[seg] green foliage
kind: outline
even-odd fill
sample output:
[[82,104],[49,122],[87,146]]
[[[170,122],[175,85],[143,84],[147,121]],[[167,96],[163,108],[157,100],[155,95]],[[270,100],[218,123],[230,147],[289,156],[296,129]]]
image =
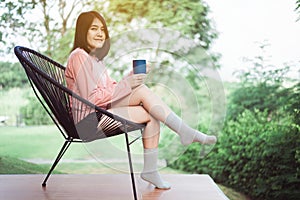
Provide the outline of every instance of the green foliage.
[[287,88],[282,91],[282,96],[284,96],[286,100],[285,102],[290,102],[284,105],[284,106],[289,113],[292,113],[295,124],[300,124],[300,100],[299,102],[300,96],[300,82],[298,82],[298,83],[291,87]]
[[[0,62],[0,88],[4,90],[9,90],[13,88],[28,88],[29,86],[28,80],[26,75],[19,63]],[[35,125],[50,124],[54,123],[52,121],[44,109],[35,97],[28,94],[26,98],[27,100],[27,105],[21,107],[20,110],[21,115],[26,125]]]
[[261,111],[267,111],[270,115],[275,112],[281,107],[285,106],[287,101],[289,101],[289,97],[286,95],[288,91],[282,87],[283,83],[289,79],[286,76],[289,70],[289,66],[280,67],[272,65],[267,63],[267,59],[265,53],[265,49],[268,45],[262,44],[260,47],[261,51],[261,55],[257,56],[252,59],[246,59],[250,64],[247,70],[240,71],[238,74],[241,81],[241,85],[235,90],[230,94],[229,101],[227,119],[234,119],[245,110],[249,110],[253,111],[257,109]]
[[[130,24],[133,20],[140,22],[139,25],[146,24],[148,27],[152,25],[167,27],[179,31],[184,35],[188,36],[197,40],[201,41],[201,45],[206,49],[208,49],[212,41],[217,35],[211,24],[210,20],[208,20],[207,16],[209,9],[207,5],[201,1],[195,0],[176,0],[158,1],[136,0],[119,0],[115,1],[111,1],[108,10],[108,24],[117,25]],[[146,18],[146,21],[141,20]]]
[[300,193],[298,189],[300,184],[300,133],[299,112],[300,82],[288,88],[284,88],[283,84],[286,80],[285,75],[288,70],[288,66],[278,69],[271,65],[266,64],[263,56],[258,56],[252,61],[252,67],[248,71],[244,71],[240,74],[241,84],[230,95],[230,99],[228,109],[228,116],[222,133],[218,138],[218,142],[210,153],[205,159],[201,160],[198,153],[200,148],[193,144],[184,153],[179,159],[169,165],[175,168],[185,170],[195,173],[209,173],[216,181],[234,188],[249,195],[254,199],[262,200],[275,199],[299,199]]
[[281,101],[278,97],[285,98],[279,95],[281,91],[278,85],[267,85],[263,83],[256,86],[252,86],[242,87],[235,90],[230,96],[230,103],[228,107],[227,117],[230,119],[235,119],[245,110],[252,110],[257,109],[261,111],[266,110],[271,113],[283,105],[285,101]]
[[[107,63],[114,63],[109,68],[115,72],[117,77],[119,73],[123,74],[123,68],[128,69],[128,64],[124,62],[120,56],[146,57],[151,56],[150,60],[154,61],[157,71],[152,70],[151,82],[157,82],[156,78],[160,80],[164,77],[168,76],[175,71],[175,73],[182,69],[189,72],[190,80],[196,79],[200,76],[199,72],[204,66],[211,69],[217,66],[218,55],[211,53],[208,57],[205,51],[209,51],[210,45],[217,36],[217,34],[208,17],[209,8],[203,1],[187,0],[148,1],[146,0],[116,0],[109,3],[107,9],[100,9],[107,21],[112,38],[112,43],[109,58],[106,58]],[[189,71],[193,64],[198,69],[193,69]],[[107,60],[111,58],[115,59],[112,62]],[[211,67],[212,60],[216,63]],[[209,58],[209,63],[204,59]]]
[[261,112],[251,113],[247,111],[242,114],[241,118],[236,121],[230,121],[230,123],[224,131],[227,136],[224,141],[219,142],[232,144],[232,151],[226,152],[228,161],[225,165],[230,167],[226,174],[230,175],[223,180],[228,184],[247,192],[258,199],[285,199],[289,196],[291,200],[297,193],[297,189],[300,183],[299,171],[300,167],[299,160],[296,159],[296,152],[300,150],[300,139],[299,130],[288,117],[270,120],[266,112],[262,113]]
[[27,105],[21,107],[20,110],[20,111],[22,118],[26,125],[46,125],[53,124],[53,122],[52,120],[41,104],[37,99],[35,96],[27,95]]
[[270,120],[267,113],[258,111],[252,112],[247,110],[240,115],[236,121],[232,120],[227,122],[226,127],[223,132],[218,138],[218,142],[212,152],[203,161],[199,160],[199,156],[195,155],[197,151],[194,146],[190,148],[184,154],[183,158],[178,159],[173,165],[180,169],[183,168],[191,172],[208,173],[217,181],[232,187],[251,196],[256,199],[296,199],[299,194],[298,187],[300,183],[300,164],[299,160],[300,142],[300,131],[299,126],[296,126],[289,117],[274,119]]
[[25,72],[24,71],[20,65],[19,63],[0,62],[0,88],[3,89],[7,90],[16,87],[20,87],[22,88],[27,86],[28,88],[28,83]]
[[[20,40],[20,38],[29,42],[31,47],[52,56],[52,52],[61,47],[58,43],[61,37],[63,37],[67,31],[73,24],[74,19],[82,10],[89,9],[92,1],[86,0],[76,1],[78,0],[70,1],[63,0],[57,1],[45,0],[41,1],[29,0],[20,0],[16,1],[0,1],[1,17],[0,32],[0,43],[5,44],[7,49],[4,53],[8,52],[16,45],[15,42]],[[14,39],[18,36],[18,40]]]
[[74,29],[71,29],[67,31],[64,36],[63,36],[54,44],[55,48],[55,50],[52,50],[50,54],[50,52],[46,52],[47,55],[54,60],[64,65],[66,65],[67,59],[68,57],[73,44]]
[[296,3],[296,7],[295,11],[299,14],[299,16],[297,20],[298,22],[300,19],[300,0],[297,0]]
[[[12,38],[12,36],[16,36],[18,32],[17,31],[19,28],[24,27],[25,23],[24,16],[29,10],[34,8],[35,6],[35,1],[30,0],[16,1],[7,1],[1,0],[0,3],[1,16],[0,17],[1,21],[0,26],[0,44],[2,43],[7,45],[7,41],[5,39],[8,37]],[[11,41],[9,42],[13,42],[15,41]],[[0,50],[1,51],[3,51],[3,49]]]

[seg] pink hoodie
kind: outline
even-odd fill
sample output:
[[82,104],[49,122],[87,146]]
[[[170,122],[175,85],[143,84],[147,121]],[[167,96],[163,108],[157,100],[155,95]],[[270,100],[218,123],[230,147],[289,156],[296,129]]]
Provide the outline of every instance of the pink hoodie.
[[85,51],[83,49],[77,48],[70,54],[67,65],[65,73],[67,87],[80,96],[86,99],[96,105],[105,109],[107,108],[107,105],[114,101],[118,100],[130,94],[132,90],[128,82],[123,79],[123,80],[118,83],[108,75],[107,70],[105,66],[102,61],[97,61],[97,59],[89,54]]

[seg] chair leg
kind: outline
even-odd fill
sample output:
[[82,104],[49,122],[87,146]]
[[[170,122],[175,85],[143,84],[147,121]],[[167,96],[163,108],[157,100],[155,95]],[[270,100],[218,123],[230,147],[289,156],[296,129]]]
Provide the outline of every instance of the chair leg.
[[47,186],[46,185],[46,183],[49,177],[56,166],[66,151],[69,147],[72,141],[65,141],[65,142],[62,147],[53,164],[47,175],[44,180],[42,184],[43,187]]
[[128,156],[130,171],[131,176],[132,186],[134,197],[135,200],[137,200],[137,194],[136,190],[135,181],[133,170],[131,155],[129,143],[128,135],[129,134],[125,133],[126,143]]

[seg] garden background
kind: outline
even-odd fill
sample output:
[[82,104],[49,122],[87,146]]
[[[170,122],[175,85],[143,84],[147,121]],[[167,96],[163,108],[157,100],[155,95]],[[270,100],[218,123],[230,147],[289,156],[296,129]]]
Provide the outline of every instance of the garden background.
[[[247,198],[243,194],[252,199],[299,199],[300,173],[300,102],[300,83],[297,76],[290,76],[289,72],[299,70],[299,63],[291,62],[275,65],[269,61],[270,56],[268,40],[257,43],[258,53],[254,56],[245,55],[243,70],[235,72],[235,81],[223,81],[218,71],[223,67],[221,62],[222,54],[214,51],[212,47],[219,34],[212,17],[209,4],[204,1],[188,0],[145,1],[141,0],[110,0],[94,1],[90,0],[72,1],[42,1],[1,1],[0,6],[2,13],[0,27],[1,60],[0,65],[0,114],[2,122],[0,129],[0,174],[27,173],[46,173],[63,140],[34,96],[27,81],[24,71],[12,53],[12,48],[16,45],[24,45],[39,51],[60,62],[65,65],[72,43],[75,20],[79,12],[93,9],[101,11],[107,21],[112,39],[116,42],[126,41],[122,44],[138,43],[141,47],[154,38],[146,38],[141,41],[135,37],[139,32],[154,35],[166,42],[164,48],[158,46],[146,49],[139,49],[120,56],[121,46],[112,49],[110,55],[113,59],[109,63],[112,75],[117,79],[127,72],[132,57],[150,55],[148,59],[152,62],[153,70],[149,76],[148,85],[159,94],[179,114],[183,116],[193,126],[204,132],[218,136],[218,143],[212,147],[205,147],[198,144],[194,144],[184,149],[178,145],[171,145],[169,141],[176,141],[176,135],[163,127],[160,148],[169,151],[161,151],[160,156],[167,166],[160,169],[165,173],[205,173],[211,176],[231,199]],[[103,163],[90,161],[94,159],[89,147],[82,145],[73,145],[64,157],[62,163],[56,168],[56,173],[119,173],[116,169],[124,163],[111,160]],[[122,146],[121,140],[117,137],[109,143],[118,146]],[[292,12],[298,15],[300,3],[298,0]],[[136,145],[133,150],[140,151],[141,145]],[[191,104],[196,105],[196,115],[193,111]],[[192,95],[185,94],[187,90],[192,91]],[[106,153],[107,158],[113,156]],[[175,33],[169,38],[169,33]],[[102,148],[106,148],[104,142]]]

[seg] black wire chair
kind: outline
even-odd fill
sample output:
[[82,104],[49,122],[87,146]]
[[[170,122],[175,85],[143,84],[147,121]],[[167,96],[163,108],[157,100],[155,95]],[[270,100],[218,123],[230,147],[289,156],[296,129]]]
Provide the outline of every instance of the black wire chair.
[[69,147],[71,143],[75,142],[80,143],[84,143],[123,134],[124,132],[127,149],[134,199],[137,199],[137,195],[136,190],[133,170],[130,149],[130,145],[141,137],[140,136],[130,141],[129,140],[128,132],[139,130],[142,132],[146,124],[141,124],[135,123],[113,114],[97,106],[74,93],[66,87],[64,75],[66,67],[33,50],[25,47],[17,46],[14,49],[15,54],[24,68],[32,88],[36,96],[55,124],[63,136],[65,141],[53,164],[43,182],[41,186],[45,187],[48,179],[54,169]]

